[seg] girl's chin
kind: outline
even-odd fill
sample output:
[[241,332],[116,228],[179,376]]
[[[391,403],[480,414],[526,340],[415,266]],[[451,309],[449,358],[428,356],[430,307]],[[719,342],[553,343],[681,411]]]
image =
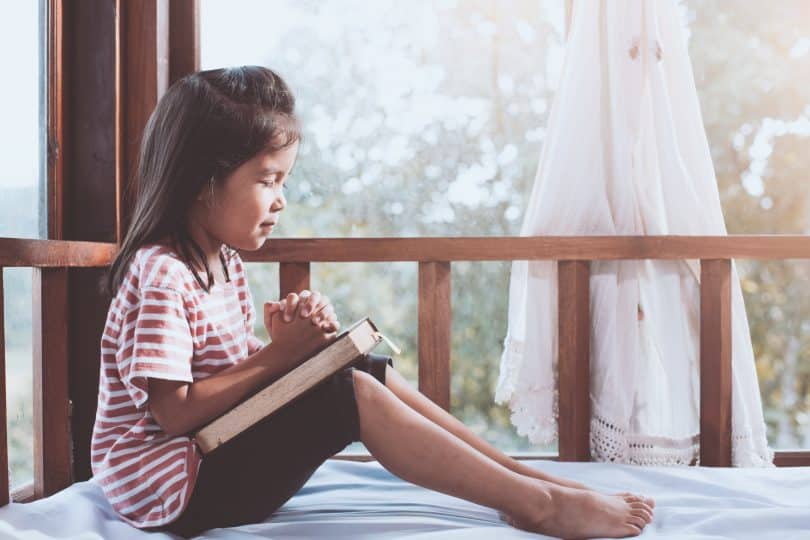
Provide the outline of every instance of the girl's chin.
[[270,232],[266,232],[258,236],[257,241],[260,248],[266,242],[271,239],[270,238],[272,233]]
[[267,235],[258,235],[248,238],[243,239],[239,244],[229,244],[233,247],[240,250],[252,251],[260,249],[265,243],[268,240]]
[[268,239],[268,235],[263,235],[255,239],[254,244],[254,248],[252,249],[260,249],[265,243]]

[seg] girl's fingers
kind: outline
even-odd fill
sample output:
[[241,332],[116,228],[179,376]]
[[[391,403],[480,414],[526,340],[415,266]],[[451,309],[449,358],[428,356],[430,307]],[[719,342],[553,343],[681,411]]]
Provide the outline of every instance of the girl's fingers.
[[329,298],[320,294],[316,292],[317,298],[313,299],[309,313],[308,311],[308,316],[311,316],[321,310],[325,307],[329,305]]
[[303,290],[299,293],[290,293],[283,299],[275,303],[265,303],[266,314],[268,309],[268,304],[275,304],[270,309],[269,316],[279,310],[284,318],[284,322],[291,322],[297,311],[303,319],[309,317],[312,324],[319,326],[326,323],[331,319],[334,323],[338,322],[335,316],[334,308],[330,303],[329,298],[316,291]]
[[337,332],[340,328],[340,324],[335,320],[329,320],[329,321],[322,323],[319,327],[321,330],[327,333]]
[[315,312],[311,317],[311,322],[316,325],[321,323],[330,317],[334,317],[335,314],[333,306],[331,304],[327,304],[327,305]]
[[332,312],[322,319],[320,323],[318,323],[321,329],[330,329],[336,331],[340,326],[336,315]]
[[340,329],[340,323],[336,320],[330,320],[321,325],[321,329],[328,332],[335,332]]
[[321,294],[316,291],[311,291],[309,295],[307,296],[307,300],[300,311],[301,316],[304,318],[309,317],[316,309],[321,300]]
[[282,309],[281,302],[265,302],[263,307],[264,321],[265,328],[270,329],[271,325],[272,315]]
[[292,321],[297,309],[299,301],[299,296],[295,293],[289,293],[286,298],[284,309],[284,320],[288,322]]

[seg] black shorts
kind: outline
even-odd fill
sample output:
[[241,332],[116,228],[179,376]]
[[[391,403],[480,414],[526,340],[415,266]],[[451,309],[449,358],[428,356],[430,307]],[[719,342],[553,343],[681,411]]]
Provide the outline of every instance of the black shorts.
[[385,385],[386,365],[394,366],[391,357],[369,354],[361,357],[351,365],[327,379],[265,420],[258,423],[221,447],[203,457],[197,480],[187,507],[177,520],[166,525],[148,529],[166,531],[186,537],[195,535],[212,528],[235,526],[263,521],[300,490],[315,471],[329,458],[360,438],[358,413],[352,374],[353,369],[365,370]]

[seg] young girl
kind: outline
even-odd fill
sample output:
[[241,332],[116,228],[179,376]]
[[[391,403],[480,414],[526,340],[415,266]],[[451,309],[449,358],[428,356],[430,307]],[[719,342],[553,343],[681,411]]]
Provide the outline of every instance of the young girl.
[[195,429],[225,412],[254,391],[283,375],[335,336],[340,324],[328,299],[316,291],[304,291],[264,305],[264,323],[272,341],[265,345],[252,334],[255,313],[242,262],[236,250],[257,250],[263,245],[287,203],[282,192],[298,151],[299,128],[291,92],[279,76],[266,68],[252,66],[199,72],[177,81],[159,102],[143,134],[138,173],[139,192],[129,230],[109,273],[107,287],[112,299],[102,340],[99,400],[92,441],[92,470],[110,503],[123,519],[139,528],[170,531],[187,537],[213,527],[227,527],[265,520],[300,489],[322,462],[354,441],[361,441],[386,469],[409,482],[497,509],[508,523],[523,529],[568,537],[637,535],[652,520],[652,501],[630,494],[602,495],[576,483],[554,478],[503,455],[409,385],[384,357],[368,355],[211,454],[203,457],[191,437]]

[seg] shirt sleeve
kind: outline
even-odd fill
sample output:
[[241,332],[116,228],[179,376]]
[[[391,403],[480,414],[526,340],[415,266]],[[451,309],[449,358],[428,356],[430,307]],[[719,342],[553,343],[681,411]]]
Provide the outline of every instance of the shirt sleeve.
[[144,287],[139,290],[140,294],[139,302],[127,313],[122,330],[122,341],[116,353],[116,361],[122,382],[137,408],[142,408],[148,400],[148,377],[178,381],[193,382],[191,367],[193,356],[193,340],[182,293],[173,289],[154,287]]

